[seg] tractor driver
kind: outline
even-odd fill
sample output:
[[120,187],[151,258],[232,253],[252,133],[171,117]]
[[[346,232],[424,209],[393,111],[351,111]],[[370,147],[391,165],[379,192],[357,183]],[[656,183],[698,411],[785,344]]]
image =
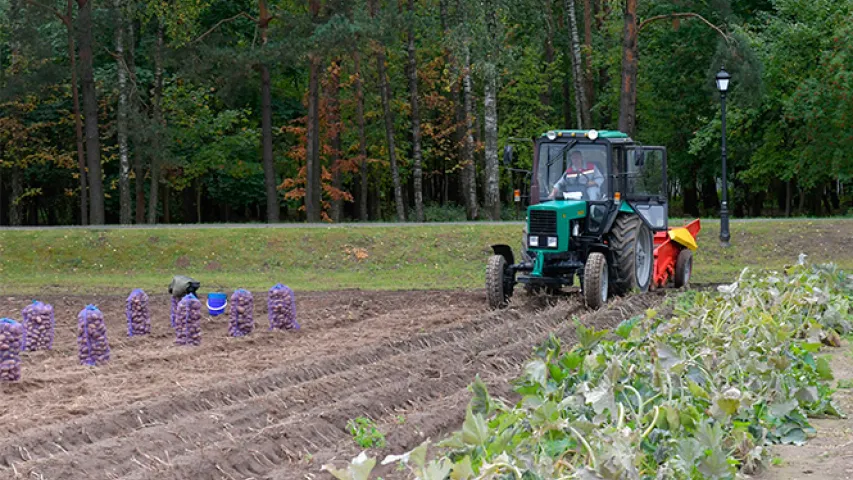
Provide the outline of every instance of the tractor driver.
[[604,177],[596,165],[588,162],[584,165],[583,156],[580,150],[575,150],[570,154],[571,159],[570,164],[565,173],[555,184],[548,199],[552,200],[556,198],[559,193],[566,192],[578,191],[587,193],[587,198],[591,200],[597,200],[600,195],[600,190],[604,181]]

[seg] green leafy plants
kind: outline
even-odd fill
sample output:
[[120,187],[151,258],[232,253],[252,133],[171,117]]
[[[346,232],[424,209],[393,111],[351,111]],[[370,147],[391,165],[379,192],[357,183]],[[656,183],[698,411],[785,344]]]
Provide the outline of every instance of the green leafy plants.
[[375,424],[371,419],[364,417],[358,417],[348,421],[346,428],[358,445],[363,448],[384,448],[386,444],[385,437],[377,428]]
[[522,399],[513,406],[490,396],[479,378],[470,387],[474,395],[461,430],[440,443],[441,455],[427,462],[427,443],[406,454],[387,457],[383,463],[400,462],[419,480],[488,478],[675,479],[730,479],[739,472],[751,474],[771,462],[765,446],[776,443],[802,444],[816,433],[807,420],[810,415],[838,415],[827,381],[833,378],[827,361],[817,355],[823,344],[834,345],[835,339],[852,331],[853,277],[831,266],[809,266],[800,264],[783,271],[754,274],[744,271],[735,283],[719,287],[718,292],[689,292],[669,300],[662,315],[655,311],[622,322],[612,334],[577,325],[578,344],[567,350],[553,337],[537,350],[514,387]]

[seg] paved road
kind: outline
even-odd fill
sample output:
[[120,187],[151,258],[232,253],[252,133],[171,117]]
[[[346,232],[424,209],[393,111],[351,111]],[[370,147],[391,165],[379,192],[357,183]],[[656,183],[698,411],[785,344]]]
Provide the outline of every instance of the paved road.
[[[256,229],[279,228],[392,228],[428,226],[469,226],[484,225],[488,226],[507,225],[523,225],[523,222],[500,222],[478,221],[476,222],[439,222],[423,223],[359,222],[331,224],[323,223],[290,223],[268,224],[258,223],[240,224],[224,223],[202,224],[168,224],[146,225],[109,225],[93,227],[73,226],[0,227],[0,231],[57,230],[64,230],[87,229],[91,230],[146,229]],[[731,223],[745,223],[778,221],[799,222],[853,222],[853,218],[841,218],[837,217],[823,218],[815,218],[795,217],[793,218],[766,218],[732,219]],[[701,219],[706,223],[718,223],[719,219]],[[671,223],[676,224],[682,223],[676,219]]]

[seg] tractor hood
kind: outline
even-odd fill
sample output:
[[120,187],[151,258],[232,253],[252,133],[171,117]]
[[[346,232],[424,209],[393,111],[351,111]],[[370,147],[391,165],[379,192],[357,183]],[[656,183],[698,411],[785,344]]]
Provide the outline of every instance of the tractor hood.
[[583,218],[587,215],[587,202],[574,200],[555,200],[533,205],[528,208],[528,236],[526,240],[529,250],[555,253],[568,251],[572,220]]
[[529,212],[538,211],[552,211],[557,213],[558,222],[585,217],[587,210],[587,202],[575,200],[553,200],[533,205],[529,207]]

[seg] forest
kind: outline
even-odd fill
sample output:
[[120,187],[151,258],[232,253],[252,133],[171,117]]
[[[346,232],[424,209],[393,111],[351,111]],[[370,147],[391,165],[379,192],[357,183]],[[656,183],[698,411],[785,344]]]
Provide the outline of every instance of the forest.
[[83,225],[156,223],[498,220],[518,217],[514,191],[530,180],[501,163],[505,146],[513,145],[516,168],[531,168],[531,139],[550,129],[620,129],[642,144],[668,147],[668,185],[672,216],[716,216],[719,210],[721,181],[721,99],[713,79],[722,66],[733,75],[726,105],[729,201],[733,216],[846,215],[853,210],[853,0],[101,0],[0,0],[0,225]]

